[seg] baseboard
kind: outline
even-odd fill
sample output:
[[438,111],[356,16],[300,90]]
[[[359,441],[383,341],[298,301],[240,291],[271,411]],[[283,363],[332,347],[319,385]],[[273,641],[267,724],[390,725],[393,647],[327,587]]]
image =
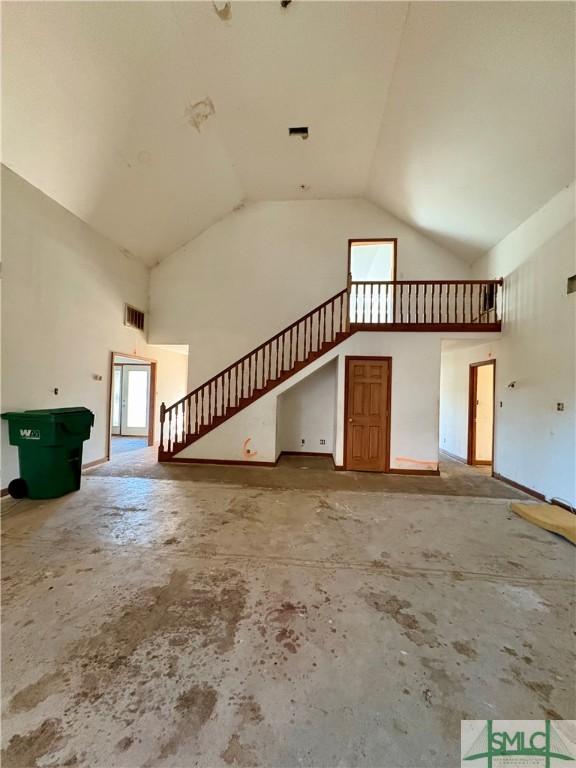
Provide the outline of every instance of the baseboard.
[[476,460],[473,464],[472,466],[490,466],[492,465],[492,461],[486,460]]
[[247,466],[270,467],[275,467],[277,462],[269,462],[245,460],[222,460],[212,459],[190,458],[178,458],[174,457],[167,459],[159,459],[159,463],[174,464],[206,464],[230,466]]
[[8,488],[4,488],[0,490],[0,497],[3,497],[8,495],[9,493]]
[[109,461],[109,457],[104,457],[97,460],[92,461],[82,465],[82,471],[89,469],[96,466],[100,465]]
[[440,453],[444,454],[450,458],[451,459],[460,463],[467,465],[467,459],[464,458],[450,452],[444,449],[440,449]]
[[275,462],[269,462],[245,460],[229,460],[207,459],[185,458],[172,458],[165,460],[159,460],[159,463],[214,464],[215,465],[246,466],[275,467],[282,456],[305,456],[330,458],[334,463],[333,454],[325,452],[316,452],[282,451],[279,455]]
[[[376,472],[376,474],[397,474],[406,475],[429,476],[440,476],[440,469],[434,470],[401,469],[392,468],[381,472]],[[337,471],[355,471],[353,470],[349,470],[343,465],[336,465],[335,463],[334,468]]]
[[440,476],[440,469],[416,469],[394,468],[390,468],[388,471],[389,474],[412,475],[421,476]]
[[493,471],[492,473],[492,477],[503,482],[508,485],[514,488],[534,497],[541,501],[547,502],[546,496],[538,492],[512,480],[498,473]]
[[282,451],[278,458],[283,455],[292,456],[313,456],[329,458],[333,458],[332,454],[328,452],[299,451]]

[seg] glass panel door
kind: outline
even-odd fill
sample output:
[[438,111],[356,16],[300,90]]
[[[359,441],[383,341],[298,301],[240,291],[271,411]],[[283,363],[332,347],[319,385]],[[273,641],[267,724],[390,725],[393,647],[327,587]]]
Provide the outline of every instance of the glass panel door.
[[146,436],[148,432],[150,383],[150,365],[124,365],[123,368],[121,434],[132,436]]
[[116,366],[115,364],[113,371],[113,392],[112,415],[112,435],[119,435],[121,427],[121,409],[122,387],[122,366]]

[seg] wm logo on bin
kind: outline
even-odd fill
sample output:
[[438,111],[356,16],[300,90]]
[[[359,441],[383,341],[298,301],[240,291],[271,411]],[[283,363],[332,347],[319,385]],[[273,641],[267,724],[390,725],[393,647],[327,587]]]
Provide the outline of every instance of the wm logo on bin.
[[41,436],[40,434],[40,430],[32,429],[20,429],[20,436],[22,439],[33,440],[39,440]]

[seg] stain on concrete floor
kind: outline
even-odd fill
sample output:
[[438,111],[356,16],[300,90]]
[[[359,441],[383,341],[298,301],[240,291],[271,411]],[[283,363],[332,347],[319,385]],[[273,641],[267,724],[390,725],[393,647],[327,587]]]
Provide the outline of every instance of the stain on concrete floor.
[[575,550],[565,541],[509,513],[507,499],[312,489],[292,490],[121,477],[85,476],[81,492],[48,502],[3,502],[3,766],[118,766],[378,766],[444,768],[458,763],[461,718],[574,718],[575,704],[571,673],[574,661],[570,607]]
[[248,487],[329,491],[334,490],[359,490],[367,492],[388,492],[518,499],[531,500],[527,495],[490,476],[485,467],[472,467],[455,461],[443,455],[440,465],[441,476],[415,476],[360,472],[334,471],[331,459],[317,456],[281,456],[277,467],[235,466],[200,464],[196,465],[161,464],[157,463],[157,448],[153,447],[118,456],[112,461],[88,470],[89,476],[102,476],[136,477],[224,484],[236,484]]

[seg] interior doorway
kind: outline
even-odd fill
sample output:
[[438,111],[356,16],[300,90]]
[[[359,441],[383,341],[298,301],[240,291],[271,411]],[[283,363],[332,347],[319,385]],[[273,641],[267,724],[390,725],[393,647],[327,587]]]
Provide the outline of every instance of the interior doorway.
[[154,443],[154,404],[156,369],[156,362],[145,358],[117,353],[112,353],[110,387],[111,392],[110,405],[110,429],[108,457],[129,451],[141,449]]
[[350,291],[349,304],[350,320],[356,322],[367,319],[385,323],[392,322],[394,315],[394,290],[382,290],[380,284],[396,280],[397,238],[381,238],[377,239],[349,240],[348,269],[348,278]]
[[468,454],[467,461],[469,465],[492,466],[493,462],[494,442],[495,371],[496,361],[491,360],[470,364],[469,383],[468,436]]
[[391,367],[392,361],[390,357],[354,357],[346,356],[344,450],[345,468],[351,470],[385,472],[389,470],[390,460]]

